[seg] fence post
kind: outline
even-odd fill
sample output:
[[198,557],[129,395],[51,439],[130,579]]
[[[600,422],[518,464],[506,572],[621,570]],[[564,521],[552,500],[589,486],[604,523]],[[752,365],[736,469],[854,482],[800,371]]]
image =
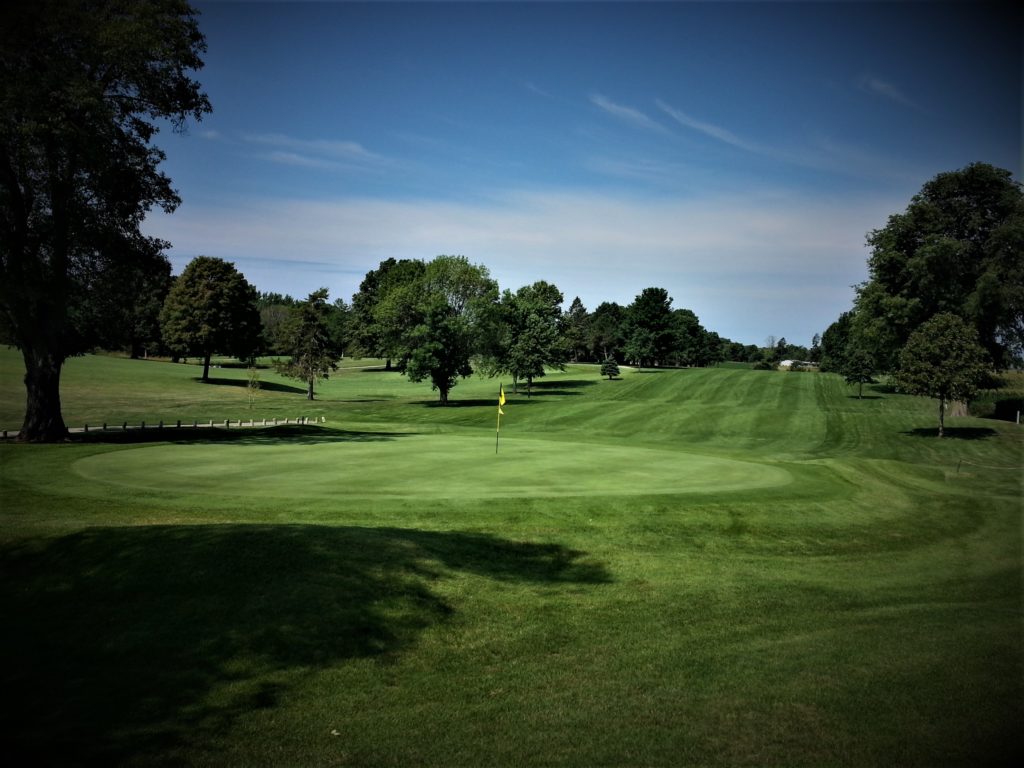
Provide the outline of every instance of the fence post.
[[162,419],[161,419],[158,424],[158,429],[162,430],[164,426]]
[[145,421],[142,421],[140,426],[140,430],[144,431],[145,429]]
[[87,433],[88,433],[89,429],[89,427],[87,423],[84,426],[84,432]]
[[107,431],[107,423],[105,422],[103,422],[102,429],[104,432]]
[[122,430],[126,432],[128,428],[127,421],[125,421],[122,426]]
[[225,420],[224,424],[225,428],[230,428],[230,419],[225,419]]
[[177,420],[177,428],[181,428],[181,419]]

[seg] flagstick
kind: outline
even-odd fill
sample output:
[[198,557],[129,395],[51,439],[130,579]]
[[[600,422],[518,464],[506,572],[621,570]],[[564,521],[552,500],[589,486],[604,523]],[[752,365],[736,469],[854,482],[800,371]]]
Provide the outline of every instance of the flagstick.
[[[495,452],[497,456],[498,453],[498,444],[500,433],[500,420],[501,414],[500,403],[498,409],[497,419],[496,434],[496,447]],[[500,384],[499,389],[499,401],[502,389]]]

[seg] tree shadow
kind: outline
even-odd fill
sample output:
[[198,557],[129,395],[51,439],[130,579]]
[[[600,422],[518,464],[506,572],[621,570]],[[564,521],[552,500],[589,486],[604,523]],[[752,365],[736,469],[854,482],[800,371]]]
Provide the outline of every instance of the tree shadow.
[[159,442],[186,444],[230,443],[241,445],[264,445],[285,443],[299,445],[310,445],[343,442],[375,442],[391,440],[411,434],[407,432],[384,432],[357,430],[350,430],[313,425],[294,424],[263,427],[214,428],[170,425],[161,429],[153,426],[144,430],[133,428],[125,431],[118,427],[106,430],[72,434],[71,441],[78,442],[113,444],[129,444]]
[[598,382],[590,380],[565,380],[563,381],[535,381],[532,388],[536,391],[540,391],[545,394],[562,393],[561,390],[566,390],[579,389],[595,385]]
[[[260,380],[259,385],[259,390],[264,391],[280,392],[292,394],[299,394],[306,395],[307,391],[305,388],[293,386],[276,382]],[[193,381],[203,384],[244,388],[248,388],[248,381],[244,379],[231,379],[211,378],[204,382],[200,377],[194,377]]]
[[[994,430],[989,428],[967,427],[945,427],[943,439],[976,440],[988,439],[999,434]],[[938,438],[938,427],[932,428],[918,428],[902,432],[903,435],[924,438]]]
[[[485,399],[450,399],[447,404],[442,404],[438,399],[418,401],[419,405],[429,408],[452,409],[476,407],[481,407],[485,406],[495,408],[497,407],[497,396],[493,398]],[[518,407],[532,404],[523,392],[513,396],[506,392],[506,402],[508,406]]]
[[612,581],[604,566],[588,561],[585,553],[558,545],[511,541],[486,534],[310,525],[195,525],[91,529],[54,539],[36,539],[0,547],[0,606],[3,700],[0,709],[7,755],[29,755],[36,764],[118,764],[128,760],[144,763],[228,729],[236,719],[257,708],[273,708],[287,691],[289,675],[362,657],[388,663],[415,643],[421,631],[450,618],[457,610],[431,588],[454,570],[496,579],[556,584],[599,585]]

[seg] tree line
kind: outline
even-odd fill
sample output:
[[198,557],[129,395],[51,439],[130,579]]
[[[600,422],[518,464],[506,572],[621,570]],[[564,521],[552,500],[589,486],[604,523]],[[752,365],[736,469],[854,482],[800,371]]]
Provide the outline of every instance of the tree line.
[[862,385],[878,373],[890,374],[897,387],[906,392],[933,397],[939,400],[939,435],[943,433],[945,407],[950,401],[971,399],[989,378],[988,371],[1021,367],[1024,350],[1024,193],[1009,171],[978,161],[958,170],[941,173],[925,183],[903,212],[890,215],[886,225],[867,234],[869,279],[857,287],[853,307],[839,316],[821,335],[821,368],[845,375],[848,381]]
[[[201,255],[188,264],[179,277],[171,279],[156,320],[132,325],[161,331],[148,341],[155,351],[176,357],[191,356],[204,360],[203,380],[208,380],[211,355],[220,352],[248,360],[260,355],[284,355],[291,359],[278,370],[308,383],[307,397],[314,398],[314,380],[328,377],[343,354],[384,359],[386,367],[403,372],[413,381],[429,380],[444,404],[458,380],[476,371],[489,376],[509,376],[515,392],[522,383],[529,394],[536,379],[571,362],[629,363],[641,366],[707,366],[731,357],[746,359],[752,350],[705,330],[692,310],[672,308],[672,299],[664,288],[645,288],[628,307],[607,301],[589,313],[577,296],[563,312],[564,295],[556,286],[544,280],[513,290],[501,290],[486,268],[460,256],[441,255],[430,261],[389,258],[367,273],[349,305],[340,298],[331,303],[324,287],[300,301],[278,293],[259,293],[229,261]],[[143,311],[153,312],[151,301]]]

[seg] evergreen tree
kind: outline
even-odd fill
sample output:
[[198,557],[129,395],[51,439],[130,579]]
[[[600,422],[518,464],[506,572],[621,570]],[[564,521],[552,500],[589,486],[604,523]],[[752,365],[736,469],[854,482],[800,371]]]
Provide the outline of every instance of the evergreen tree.
[[284,375],[303,381],[307,386],[307,400],[314,400],[315,381],[329,378],[330,373],[337,370],[341,353],[337,340],[332,335],[331,320],[332,308],[328,303],[328,289],[322,288],[314,292],[294,309],[287,333],[291,357],[288,362],[277,366],[278,371]]

